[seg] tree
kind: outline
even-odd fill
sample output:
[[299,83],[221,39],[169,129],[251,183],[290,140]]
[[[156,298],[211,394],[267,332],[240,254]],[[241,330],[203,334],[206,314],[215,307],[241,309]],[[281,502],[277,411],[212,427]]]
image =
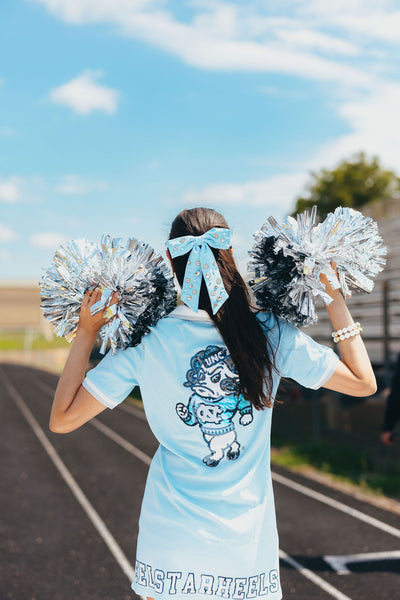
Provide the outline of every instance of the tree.
[[318,213],[322,220],[329,212],[333,212],[336,207],[341,206],[351,207],[356,209],[372,202],[392,199],[400,194],[400,178],[392,171],[385,169],[381,166],[377,157],[368,159],[364,153],[358,153],[348,160],[341,161],[334,170],[323,169],[318,172],[311,172],[311,181],[307,186],[307,196],[297,198],[295,209],[291,216],[310,208],[316,204],[318,208]]

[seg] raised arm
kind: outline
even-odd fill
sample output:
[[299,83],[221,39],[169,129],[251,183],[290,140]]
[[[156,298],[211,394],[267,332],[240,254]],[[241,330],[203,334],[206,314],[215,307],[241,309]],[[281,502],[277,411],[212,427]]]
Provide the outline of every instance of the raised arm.
[[[104,410],[106,407],[92,396],[81,384],[85,376],[85,373],[94,342],[100,329],[106,322],[101,311],[92,317],[89,309],[102,297],[99,287],[86,293],[82,304],[78,328],[66,363],[56,389],[50,416],[49,427],[51,431],[59,433],[66,433],[79,427]],[[116,302],[118,297],[114,296],[112,303]]]
[[[340,353],[341,359],[335,372],[322,387],[329,389],[353,396],[368,396],[374,394],[377,389],[376,380],[368,354],[361,335],[356,335],[340,341],[337,343]],[[325,276],[321,276],[321,281],[325,282],[326,290],[334,300],[326,307],[334,332],[354,324],[354,322],[343,296],[339,290],[333,290],[329,284]]]

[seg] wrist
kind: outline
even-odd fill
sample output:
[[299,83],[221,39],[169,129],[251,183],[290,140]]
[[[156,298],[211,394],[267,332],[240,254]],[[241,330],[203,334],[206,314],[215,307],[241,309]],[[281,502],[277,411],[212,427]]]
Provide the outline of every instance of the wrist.
[[362,329],[359,322],[356,322],[341,328],[337,330],[332,332],[333,343],[338,343],[339,341],[343,341],[350,338],[362,333]]
[[85,339],[92,342],[92,344],[93,344],[97,336],[98,332],[97,330],[92,330],[85,327],[80,324],[78,324],[77,331],[75,336],[75,340],[77,338],[81,339]]
[[345,300],[343,293],[341,289],[342,288],[333,289],[331,288],[328,293],[332,298],[333,300],[342,299],[340,300]]

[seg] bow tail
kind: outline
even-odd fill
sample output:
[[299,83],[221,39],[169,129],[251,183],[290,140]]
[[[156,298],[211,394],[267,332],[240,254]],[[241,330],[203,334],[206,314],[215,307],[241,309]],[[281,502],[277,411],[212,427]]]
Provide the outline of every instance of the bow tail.
[[201,249],[201,259],[202,271],[204,279],[205,280],[213,314],[216,314],[227,299],[228,295],[223,284],[221,275],[218,268],[213,252],[208,245],[203,245]]
[[198,310],[201,282],[201,267],[198,249],[193,248],[189,255],[186,267],[181,295],[181,300],[197,313]]
[[186,304],[197,313],[198,308],[202,277],[204,278],[209,296],[213,315],[217,312],[228,298],[213,252],[206,242],[199,247],[195,246],[190,253],[185,272],[181,296],[182,301]]

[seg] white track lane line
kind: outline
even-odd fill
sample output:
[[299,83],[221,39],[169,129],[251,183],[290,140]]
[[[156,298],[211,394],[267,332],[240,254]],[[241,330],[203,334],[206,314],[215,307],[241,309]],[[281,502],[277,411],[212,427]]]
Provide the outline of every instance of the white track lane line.
[[113,430],[104,424],[96,418],[93,418],[88,422],[119,445],[149,466],[151,463],[152,459],[145,453],[126,440]]
[[122,403],[118,408],[139,418],[147,422],[147,419],[145,415],[144,410],[141,409],[128,403]]
[[[298,571],[302,575],[312,581],[316,585],[325,591],[337,600],[351,600],[350,598],[342,593],[330,584],[308,569],[305,568],[289,555],[287,553],[280,549],[280,557],[287,562]],[[151,461],[150,457],[145,454],[127,441],[118,434],[108,427],[101,423],[96,419],[92,419],[93,424],[101,431],[129,452],[142,460],[149,465]],[[140,457],[138,453],[142,454],[143,458]]]
[[272,471],[272,476],[273,480],[292,489],[340,511],[345,513],[385,532],[396,537],[400,538],[400,530],[347,505],[339,501],[333,499],[321,493],[317,492],[282,475]]
[[348,563],[370,562],[390,560],[400,560],[400,550],[396,550],[394,551],[388,551],[340,555],[324,555],[324,559],[331,567],[334,570],[340,575],[349,574],[352,572],[346,567]]
[[[139,418],[142,420],[147,422],[147,419],[143,410],[126,402],[121,404],[117,408],[117,410],[122,410]],[[55,392],[55,388],[51,386],[45,382],[39,379],[36,379],[35,382],[38,386],[40,388],[44,391],[54,397]]]
[[[312,581],[316,585],[325,591],[337,600],[350,600],[352,599],[342,593],[313,572],[305,568],[289,555],[287,553],[280,549],[280,557],[287,562],[298,571],[302,575]],[[151,464],[151,458],[119,435],[107,426],[106,426],[95,418],[90,421],[99,431],[104,433],[123,448],[147,464]]]
[[[351,516],[396,537],[400,538],[400,529],[396,528],[381,521],[330,497],[323,494],[296,482],[282,475],[272,471],[272,479],[277,482],[294,490]],[[151,458],[140,450],[131,444],[114,431],[107,427],[109,437],[111,437],[110,431],[112,432],[114,441],[129,451],[128,446],[135,450],[133,454],[139,458],[139,454],[143,454],[146,459],[142,459],[146,464],[150,464]],[[44,382],[36,379],[36,383],[43,389],[54,396],[54,389]]]
[[[302,575],[311,581],[316,585],[325,591],[337,600],[352,600],[320,577],[308,569],[305,568],[293,558],[281,549],[279,552],[281,560],[284,560],[297,570]],[[123,448],[148,465],[151,463],[151,457],[144,453],[107,426],[106,426],[95,418],[89,421],[100,431],[109,437]],[[54,395],[54,390],[47,384],[40,381],[36,382],[44,389]]]
[[48,455],[64,480],[96,529],[104,541],[124,573],[128,578],[131,584],[134,577],[134,570],[124,553],[109,530],[106,525],[78,485],[73,477],[63,462],[17,390],[2,369],[0,374],[2,374],[7,391],[18,407],[29,424]]
[[[133,455],[149,466],[151,464],[152,458],[111,429],[96,418],[92,418],[88,423],[100,431]],[[54,395],[55,390],[48,384],[40,380],[36,380],[35,383],[43,390],[47,393]],[[137,416],[135,412],[141,410],[137,408],[129,406],[128,409],[135,409],[126,411]]]
[[280,548],[279,553],[280,558],[286,562],[299,572],[299,573],[329,594],[331,596],[337,600],[352,600],[349,596],[345,595],[323,579],[310,570],[304,567],[293,558],[281,549]]

